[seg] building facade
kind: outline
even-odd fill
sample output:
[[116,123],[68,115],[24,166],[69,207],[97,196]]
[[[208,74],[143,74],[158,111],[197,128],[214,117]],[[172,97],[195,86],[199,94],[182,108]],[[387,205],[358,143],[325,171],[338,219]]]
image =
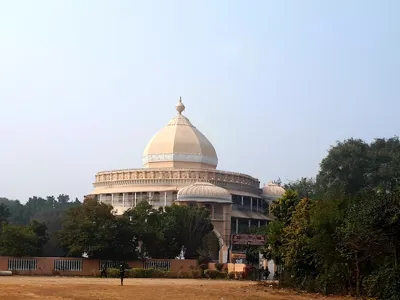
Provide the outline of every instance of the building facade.
[[99,201],[112,205],[115,210],[116,214],[122,214],[142,201],[147,201],[155,207],[162,207],[174,204],[187,203],[200,203],[209,209],[214,228],[214,234],[219,244],[219,253],[218,258],[220,262],[227,262],[229,258],[228,254],[231,249],[230,240],[232,234],[246,233],[251,226],[261,227],[271,220],[269,213],[269,204],[285,192],[282,187],[270,183],[261,188],[259,180],[249,175],[217,169],[218,159],[215,149],[211,143],[183,114],[185,107],[180,98],[176,106],[177,114],[148,143],[143,153],[142,162],[142,168],[106,171],[98,172],[95,176],[94,189],[89,196],[96,197]]

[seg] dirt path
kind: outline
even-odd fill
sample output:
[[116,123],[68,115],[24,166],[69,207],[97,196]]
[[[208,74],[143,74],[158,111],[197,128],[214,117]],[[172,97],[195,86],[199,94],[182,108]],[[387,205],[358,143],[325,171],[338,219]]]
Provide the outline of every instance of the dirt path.
[[[45,300],[146,300],[158,299],[157,300],[169,299],[174,300],[252,300],[264,299],[271,300],[295,300],[318,299],[327,299],[327,297],[315,295],[278,290],[267,288],[248,282],[180,279],[125,279],[123,287],[119,286],[119,279],[84,278],[40,277],[24,277],[15,276],[11,277],[0,277],[0,299],[9,300],[28,300],[32,299]],[[346,298],[329,297],[329,299],[341,300]]]

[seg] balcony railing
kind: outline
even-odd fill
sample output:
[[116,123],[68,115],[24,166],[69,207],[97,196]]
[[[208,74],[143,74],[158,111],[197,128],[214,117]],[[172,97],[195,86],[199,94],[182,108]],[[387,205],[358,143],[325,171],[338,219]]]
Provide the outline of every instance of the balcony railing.
[[232,207],[233,210],[248,211],[257,212],[263,214],[264,214],[265,210],[265,208],[259,207],[253,205],[252,209],[250,206],[243,206],[239,204],[233,204]]
[[221,213],[215,213],[211,215],[211,219],[214,220],[222,220],[224,219],[224,215]]

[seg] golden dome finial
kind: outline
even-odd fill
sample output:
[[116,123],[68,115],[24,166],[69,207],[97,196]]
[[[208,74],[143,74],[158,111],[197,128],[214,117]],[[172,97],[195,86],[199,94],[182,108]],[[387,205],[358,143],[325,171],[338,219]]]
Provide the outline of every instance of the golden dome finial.
[[185,107],[183,103],[182,102],[182,98],[181,95],[178,103],[176,106],[176,109],[181,116],[182,113],[185,109]]

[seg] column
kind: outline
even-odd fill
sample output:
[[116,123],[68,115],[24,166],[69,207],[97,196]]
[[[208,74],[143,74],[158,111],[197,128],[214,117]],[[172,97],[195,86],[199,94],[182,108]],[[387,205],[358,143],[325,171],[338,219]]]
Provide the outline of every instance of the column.
[[250,211],[253,211],[253,198],[250,198]]
[[239,221],[237,217],[236,219],[236,234],[238,234],[239,228]]
[[241,196],[241,202],[242,208],[244,205],[244,203],[243,196]]
[[164,199],[164,205],[166,208],[167,204],[167,192],[165,192]]
[[102,194],[99,194],[99,202],[102,203]]
[[258,222],[258,228],[262,227],[260,225],[260,223],[261,223],[259,219]]
[[113,192],[111,195],[111,205],[114,206],[114,201]]
[[259,200],[261,200],[257,198],[256,201],[256,206],[257,204],[256,211],[259,212]]
[[134,207],[138,206],[137,205],[137,194],[135,191],[134,196]]
[[125,193],[122,193],[122,196],[123,200],[122,198],[123,202],[123,207],[125,207]]
[[249,219],[248,222],[248,226],[250,229],[251,225],[251,219]]

